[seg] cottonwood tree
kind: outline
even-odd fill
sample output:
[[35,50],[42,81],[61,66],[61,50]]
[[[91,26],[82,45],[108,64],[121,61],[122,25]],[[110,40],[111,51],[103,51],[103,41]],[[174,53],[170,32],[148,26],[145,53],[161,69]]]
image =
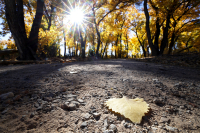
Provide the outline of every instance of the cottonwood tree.
[[[146,37],[145,22],[145,16],[143,12],[139,12],[139,10],[135,8],[132,8],[130,12],[129,10],[129,15],[128,20],[131,26],[130,25],[130,30],[132,30],[135,34],[138,41],[139,42],[135,42],[135,43],[139,43],[142,49],[144,57],[148,56],[146,54],[148,51],[147,52],[146,39],[147,41]],[[132,40],[134,40],[133,38]]]
[[99,56],[99,49],[101,45],[101,39],[100,28],[99,26],[101,22],[103,22],[104,18],[105,20],[106,18],[109,14],[113,12],[130,6],[137,1],[139,0],[108,0],[110,1],[104,0],[94,0],[93,3],[92,8],[94,20],[93,18],[95,27],[97,35],[97,44],[96,55]]
[[28,38],[27,36],[25,27],[24,14],[24,5],[23,0],[11,0],[13,1],[8,0],[4,0],[5,6],[5,14],[7,22],[9,26],[10,32],[11,32],[19,52],[19,58],[17,59],[26,60],[36,60],[37,58],[36,53],[38,46],[38,35],[42,17],[43,13],[44,0],[37,0],[37,6],[34,20],[33,21],[32,27]]
[[[147,8],[148,2],[148,0],[144,0],[144,10],[146,18],[146,29],[148,40],[149,45],[151,49],[152,55],[155,56],[161,55],[168,49],[169,49],[168,54],[170,54],[172,50],[172,48],[177,40],[178,36],[185,30],[181,30],[183,27],[183,29],[189,25],[191,25],[199,21],[199,13],[200,1],[198,0],[183,0],[171,1],[165,0],[161,1],[155,0],[149,0],[149,9]],[[153,31],[150,27],[153,26],[155,30]],[[151,14],[151,19],[149,13],[149,11]],[[154,24],[152,26],[152,21]],[[168,45],[169,43],[170,41],[170,45]]]

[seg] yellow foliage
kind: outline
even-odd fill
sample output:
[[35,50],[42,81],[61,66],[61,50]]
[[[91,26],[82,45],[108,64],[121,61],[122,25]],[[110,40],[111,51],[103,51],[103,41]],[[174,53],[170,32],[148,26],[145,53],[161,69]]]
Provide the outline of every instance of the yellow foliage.
[[10,40],[0,40],[0,49],[2,49],[6,46],[7,49],[17,49],[16,45],[15,45],[14,41]]
[[138,40],[137,37],[133,36],[135,37],[132,37],[130,43],[131,41],[131,43],[130,47],[129,45],[130,49],[132,49],[132,55],[135,55],[140,52],[140,45]]
[[4,47],[4,46],[0,41],[0,49],[1,51]]
[[61,40],[62,34],[56,27],[51,26],[50,30],[49,31],[47,30],[43,30],[41,27],[39,30],[39,43],[41,48],[44,48],[44,46],[50,46],[55,43],[58,42],[62,41]]

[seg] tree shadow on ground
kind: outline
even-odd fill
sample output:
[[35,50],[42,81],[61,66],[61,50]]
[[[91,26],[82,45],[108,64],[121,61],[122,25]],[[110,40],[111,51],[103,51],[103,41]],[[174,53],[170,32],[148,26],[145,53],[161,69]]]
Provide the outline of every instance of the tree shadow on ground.
[[[24,65],[8,66],[0,66],[0,94],[12,91],[16,95],[21,94],[28,90],[29,91],[27,95],[29,99],[26,101],[30,102],[29,100],[36,91],[41,99],[45,97],[55,97],[60,95],[63,87],[73,90],[75,92],[79,90],[78,86],[89,83],[92,78],[96,78],[99,76],[105,77],[104,81],[108,78],[115,80],[114,77],[118,77],[123,78],[119,73],[115,73],[112,68],[116,68],[115,70],[121,71],[122,73],[128,71],[133,73],[127,73],[133,76],[136,71],[141,77],[145,74],[145,76],[157,77],[162,76],[166,78],[169,78],[176,81],[190,81],[199,82],[200,80],[199,73],[200,75],[200,70],[190,69],[171,66],[159,65],[151,63],[138,62],[121,59],[115,60],[105,60],[82,62],[65,63],[45,64]],[[152,116],[151,110],[149,115],[145,116],[142,121],[141,125],[148,123],[148,125],[151,125],[150,119]],[[100,66],[105,65],[111,69],[105,69],[101,70],[101,68],[95,69],[95,72],[88,66]],[[139,90],[145,88],[145,87],[138,89],[139,92],[138,95],[134,95],[144,97],[145,100],[148,100],[148,97],[143,95],[142,91],[147,91],[145,90]],[[73,68],[79,72],[76,74],[70,74]],[[94,77],[84,77],[84,73],[90,75],[94,75]],[[23,100],[15,104],[25,104]],[[145,84],[147,81],[140,81],[140,84]],[[61,77],[62,83],[56,79]],[[119,84],[122,84],[121,78]],[[85,67],[84,70],[80,67]],[[60,88],[58,84],[62,86]],[[131,98],[131,94],[129,97]],[[37,101],[32,101],[33,102]]]

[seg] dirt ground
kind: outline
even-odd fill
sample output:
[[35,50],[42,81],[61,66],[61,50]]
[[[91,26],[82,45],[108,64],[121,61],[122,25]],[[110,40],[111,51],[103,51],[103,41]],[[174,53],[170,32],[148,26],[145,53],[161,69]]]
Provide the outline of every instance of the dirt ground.
[[[65,63],[43,64],[16,65],[0,66],[0,132],[3,133],[57,133],[55,132],[64,133],[111,133],[115,132],[120,133],[140,133],[145,132],[152,133],[157,132],[162,133],[167,132],[200,133],[200,69],[191,68],[158,64],[147,62],[141,62],[132,60],[118,59],[111,59],[107,60]],[[142,98],[148,103],[151,109],[149,113],[143,117],[141,124],[134,124],[129,120],[108,110],[104,105],[105,101],[111,98],[121,98],[123,95],[133,99],[137,97]]]

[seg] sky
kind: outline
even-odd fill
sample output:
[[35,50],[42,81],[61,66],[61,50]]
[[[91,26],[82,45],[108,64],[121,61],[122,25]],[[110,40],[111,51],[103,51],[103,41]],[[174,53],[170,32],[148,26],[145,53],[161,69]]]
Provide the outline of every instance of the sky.
[[[8,40],[8,39],[10,36],[10,34],[7,34],[7,35],[3,37],[4,36],[0,35],[0,40]],[[2,31],[3,26],[1,24],[0,27],[0,31]],[[2,19],[0,17],[0,23],[2,23]]]
[[[0,35],[0,40],[8,40],[8,39],[10,36],[10,34],[7,34],[7,35],[3,37],[4,36]],[[2,31],[3,26],[1,24],[0,27],[0,31]],[[2,19],[0,17],[0,23],[2,23]],[[6,48],[6,46],[3,47]]]

